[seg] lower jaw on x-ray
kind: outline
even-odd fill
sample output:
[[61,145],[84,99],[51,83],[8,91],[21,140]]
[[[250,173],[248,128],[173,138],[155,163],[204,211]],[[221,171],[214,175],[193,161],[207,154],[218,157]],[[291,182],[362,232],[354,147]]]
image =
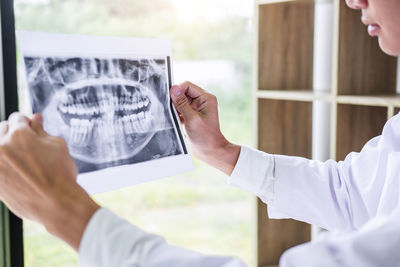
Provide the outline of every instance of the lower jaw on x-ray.
[[[71,155],[75,159],[80,173],[102,169],[108,167],[140,162],[183,153],[170,115],[168,91],[163,62],[158,62],[151,60],[137,61],[86,59],[67,59],[43,58],[25,58],[34,112],[42,112],[45,120],[45,130],[51,134],[63,137],[67,142]],[[129,62],[133,63],[127,69]]]

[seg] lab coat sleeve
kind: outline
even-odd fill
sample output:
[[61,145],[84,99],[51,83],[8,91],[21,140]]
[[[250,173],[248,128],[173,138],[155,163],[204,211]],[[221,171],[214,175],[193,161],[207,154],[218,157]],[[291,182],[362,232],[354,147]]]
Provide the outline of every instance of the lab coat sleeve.
[[274,177],[275,177],[273,202],[268,207],[268,213],[271,218],[291,218],[317,225],[328,230],[356,230],[376,215],[381,200],[387,172],[387,159],[389,152],[385,147],[384,136],[378,136],[367,143],[360,153],[350,153],[344,161],[338,162],[331,160],[324,162],[309,160],[304,158],[274,155]]
[[104,208],[101,208],[93,215],[88,224],[82,237],[79,249],[79,256],[80,266],[85,267],[142,267],[140,266],[153,267],[171,266],[178,267],[190,266],[197,267],[203,266],[212,267],[245,267],[244,263],[237,259],[229,257],[215,256],[206,256],[198,253],[174,246],[168,245],[162,237],[155,235],[149,234],[138,228]]
[[378,209],[385,203],[390,203],[390,197],[397,199],[395,195],[384,191],[391,187],[387,179],[389,173],[394,171],[390,169],[400,167],[388,165],[388,158],[400,152],[400,114],[387,122],[381,135],[370,140],[363,148],[360,153],[350,153],[344,161],[338,162],[331,160],[324,162],[311,160],[299,157],[278,155],[273,155],[250,149],[242,146],[239,158],[234,170],[228,181],[232,184],[240,187],[255,194],[268,204],[268,217],[278,219],[291,218],[317,225],[328,230],[353,230],[358,229],[377,214]]
[[284,267],[306,266],[311,267],[323,266],[326,267],[334,267],[338,266],[347,267],[359,266],[368,267],[375,267],[379,266],[392,267],[396,267],[400,266],[400,255],[399,251],[400,243],[400,217],[398,211],[388,215],[376,217],[363,226],[359,231],[354,231],[346,234],[332,233],[323,235],[315,241],[291,248],[282,255],[279,266]]
[[274,187],[275,179],[273,175],[274,165],[274,159],[272,155],[245,146],[241,146],[241,149],[238,160],[232,173],[228,179],[229,184],[243,189],[258,196],[262,201],[268,204],[272,203],[274,196]]

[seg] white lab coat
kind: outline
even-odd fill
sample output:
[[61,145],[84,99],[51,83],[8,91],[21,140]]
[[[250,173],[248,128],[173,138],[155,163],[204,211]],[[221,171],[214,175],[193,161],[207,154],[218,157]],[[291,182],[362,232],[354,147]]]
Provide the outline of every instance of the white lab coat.
[[184,267],[188,266],[193,267],[206,267],[210,266],[233,267],[245,267],[244,263],[237,259],[229,257],[215,256],[205,256],[205,255],[167,244],[163,237],[155,235],[149,234],[145,232],[107,210],[108,209],[101,208],[94,214],[84,232],[79,249],[79,255],[80,265],[86,267]]
[[[242,147],[237,164],[228,182],[255,194],[268,204],[268,213],[271,218],[292,218],[314,224],[332,231],[318,240],[290,249],[281,257],[280,267],[305,266],[400,266],[400,115],[396,115],[385,125],[382,135],[371,140],[366,144],[360,153],[350,153],[343,162],[328,161],[324,162],[308,160],[303,158],[268,154],[248,148]],[[242,262],[233,258],[210,256],[205,256],[166,244],[162,238],[147,234],[106,210],[102,208],[94,215],[84,233],[79,251],[81,266],[193,266],[226,266],[233,267],[244,266]]]

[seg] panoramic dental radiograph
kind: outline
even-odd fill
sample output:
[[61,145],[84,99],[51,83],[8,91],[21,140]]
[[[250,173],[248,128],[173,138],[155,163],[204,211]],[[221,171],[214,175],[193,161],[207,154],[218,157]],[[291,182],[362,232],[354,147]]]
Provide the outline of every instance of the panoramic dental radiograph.
[[166,58],[146,58],[134,59],[87,57],[47,57],[25,56],[24,60],[32,108],[33,112],[39,112],[43,114],[45,123],[45,130],[50,134],[62,137],[67,141],[71,155],[77,164],[80,173],[88,172],[114,166],[124,165],[146,161],[183,153],[181,141],[174,127],[174,121],[172,117],[168,87],[167,62]]

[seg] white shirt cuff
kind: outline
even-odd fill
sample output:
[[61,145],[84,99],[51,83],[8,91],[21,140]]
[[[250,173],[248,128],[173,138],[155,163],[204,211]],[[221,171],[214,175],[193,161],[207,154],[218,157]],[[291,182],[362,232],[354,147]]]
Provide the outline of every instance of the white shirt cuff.
[[236,186],[256,195],[264,202],[272,205],[274,197],[274,185],[275,181],[274,174],[274,156],[242,145],[239,157],[235,167],[231,175],[228,179],[228,183],[234,186]]
[[105,217],[109,216],[109,211],[103,208],[99,208],[93,215],[89,221],[82,236],[78,252],[79,258],[80,266],[94,266],[101,261],[99,253],[99,244],[96,244],[96,237],[99,233],[101,235],[100,231],[99,226]]

